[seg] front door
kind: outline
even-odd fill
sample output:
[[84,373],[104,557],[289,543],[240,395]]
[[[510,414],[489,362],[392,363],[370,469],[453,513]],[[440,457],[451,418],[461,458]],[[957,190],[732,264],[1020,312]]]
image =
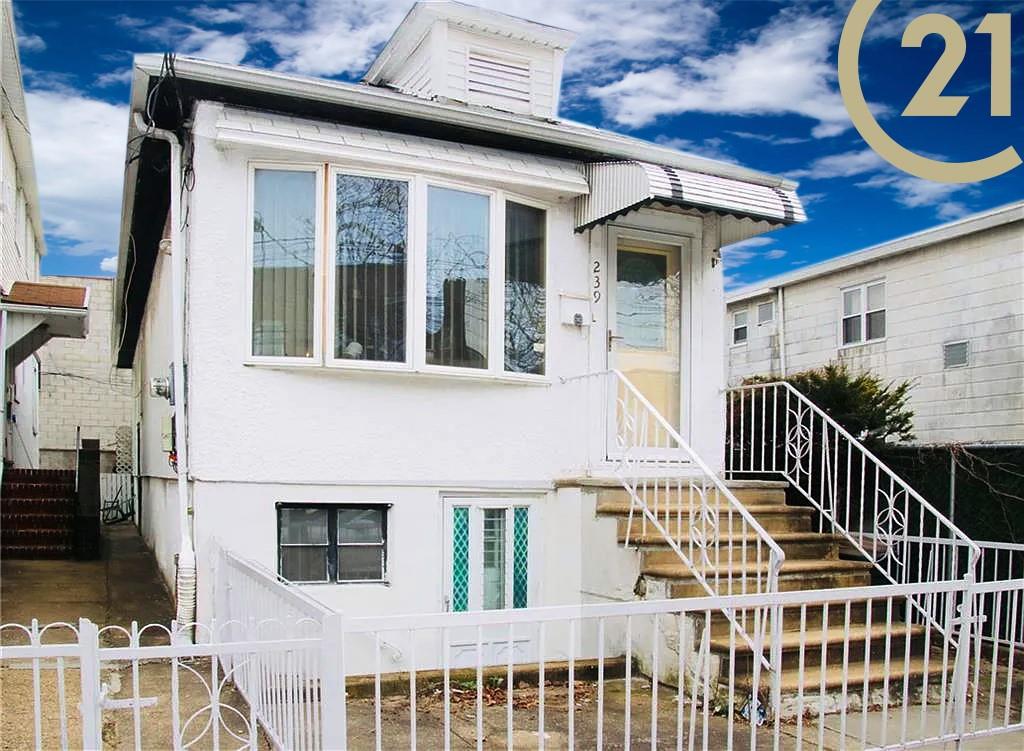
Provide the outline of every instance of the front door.
[[682,369],[683,251],[682,246],[644,240],[619,235],[614,237],[612,301],[609,312],[608,352],[609,367],[621,371],[678,432],[682,429]]
[[[510,499],[474,499],[452,498],[446,502],[446,609],[453,612],[523,608],[530,606],[530,506]],[[508,660],[508,628],[503,625],[483,628],[480,640],[484,664],[505,664]],[[460,633],[457,628],[451,635],[450,666],[461,667],[476,665],[477,637],[476,628]],[[530,661],[532,637],[521,624],[513,634],[513,663]]]

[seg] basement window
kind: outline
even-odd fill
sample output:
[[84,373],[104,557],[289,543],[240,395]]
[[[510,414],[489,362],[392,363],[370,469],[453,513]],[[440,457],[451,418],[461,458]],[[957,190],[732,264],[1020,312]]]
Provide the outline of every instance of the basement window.
[[389,506],[385,504],[362,505],[280,504],[278,508],[278,573],[287,580],[299,583],[330,583],[385,582],[387,557],[387,511]]

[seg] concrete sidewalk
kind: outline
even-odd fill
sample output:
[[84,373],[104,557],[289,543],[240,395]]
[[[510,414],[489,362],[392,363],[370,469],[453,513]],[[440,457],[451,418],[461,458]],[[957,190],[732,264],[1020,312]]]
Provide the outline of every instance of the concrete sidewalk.
[[42,625],[54,622],[77,623],[79,618],[88,618],[98,625],[117,624],[127,626],[134,620],[140,624],[159,623],[169,624],[174,614],[172,599],[159,573],[154,558],[130,521],[103,527],[103,559],[96,561],[55,560],[3,560],[0,564],[0,622],[29,625],[34,617]]

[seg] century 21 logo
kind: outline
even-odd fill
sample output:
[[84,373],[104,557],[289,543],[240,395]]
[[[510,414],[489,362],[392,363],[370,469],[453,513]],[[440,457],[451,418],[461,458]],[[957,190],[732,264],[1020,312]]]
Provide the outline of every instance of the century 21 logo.
[[[870,18],[883,0],[856,0],[844,27],[839,46],[839,80],[841,92],[852,122],[866,142],[881,156],[898,168],[921,178],[940,182],[955,183],[977,182],[1006,173],[1020,165],[1023,161],[1015,148],[1010,146],[982,159],[964,162],[944,162],[923,156],[907,149],[892,138],[877,122],[866,101],[861,87],[859,65],[861,43]],[[930,13],[915,18],[907,27],[902,38],[902,47],[920,47],[924,38],[932,34],[941,35],[946,43],[944,51],[902,114],[906,116],[957,116],[969,97],[945,95],[943,91],[964,59],[967,45],[965,34],[956,21],[945,15]],[[1009,14],[994,14],[985,15],[975,32],[990,35],[992,40],[990,112],[992,116],[1011,116],[1011,27]]]

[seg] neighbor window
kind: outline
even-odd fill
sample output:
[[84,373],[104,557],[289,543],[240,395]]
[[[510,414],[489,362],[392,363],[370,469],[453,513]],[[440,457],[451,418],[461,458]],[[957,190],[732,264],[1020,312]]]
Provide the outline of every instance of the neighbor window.
[[546,212],[540,209],[507,201],[505,213],[505,319],[504,342],[505,371],[543,375],[545,371],[546,287],[545,270]]
[[279,575],[293,582],[343,582],[384,581],[386,577],[386,505],[355,506],[351,505],[297,505],[286,504],[278,507],[279,547]]
[[875,282],[842,290],[842,344],[846,345],[881,339],[886,336],[885,282]]
[[484,369],[488,366],[488,323],[490,232],[490,198],[485,195],[435,186],[428,188],[426,270],[426,364]]
[[732,340],[733,344],[738,344],[745,343],[748,338],[748,312],[745,310],[741,311],[736,311],[733,315],[733,333]]
[[257,356],[307,358],[314,357],[314,313],[315,291],[317,173],[310,171],[266,169],[255,169],[253,188],[252,263],[252,323],[251,354]]
[[774,321],[774,312],[775,308],[774,301],[769,301],[758,304],[757,309],[758,325],[762,325]]
[[969,361],[969,342],[967,340],[947,343],[943,347],[943,360],[945,369],[961,367],[967,366]]
[[334,318],[334,358],[386,362],[406,362],[406,294],[408,203],[408,182],[398,180],[338,174],[335,179]]

